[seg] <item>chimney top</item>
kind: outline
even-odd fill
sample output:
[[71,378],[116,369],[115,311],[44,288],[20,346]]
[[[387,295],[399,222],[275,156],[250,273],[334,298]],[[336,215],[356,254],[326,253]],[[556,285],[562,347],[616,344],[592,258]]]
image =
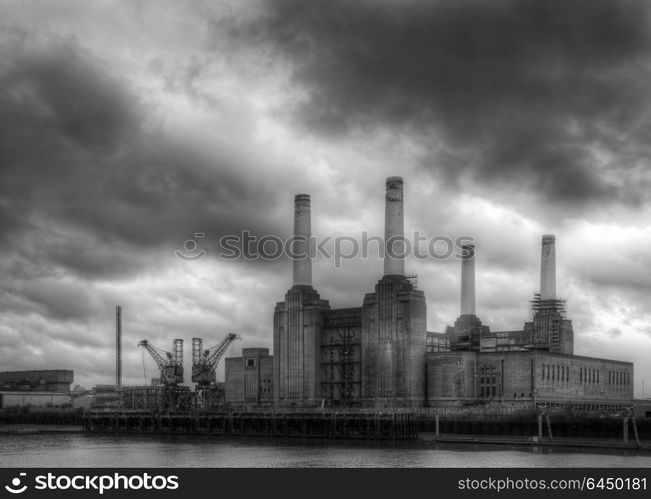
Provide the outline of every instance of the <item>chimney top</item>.
[[308,194],[296,194],[295,197],[295,204],[298,205],[310,205],[310,195]]

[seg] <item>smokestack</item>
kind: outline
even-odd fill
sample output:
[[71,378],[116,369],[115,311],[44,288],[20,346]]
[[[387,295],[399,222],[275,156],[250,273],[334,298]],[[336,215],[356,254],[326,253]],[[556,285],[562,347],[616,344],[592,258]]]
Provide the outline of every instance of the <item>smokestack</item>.
[[121,310],[121,306],[116,306],[116,317],[115,321],[116,333],[116,361],[115,382],[116,388],[121,388],[122,380],[121,374],[122,368],[121,350],[122,328]]
[[541,273],[540,296],[541,300],[551,300],[556,299],[555,257],[555,235],[542,235],[542,242],[541,265]]
[[476,312],[475,307],[475,246],[469,244],[462,246],[461,290],[461,296],[460,315],[475,315]]
[[295,197],[294,222],[294,235],[296,239],[293,246],[293,250],[295,255],[293,259],[293,286],[302,285],[312,286],[312,266],[309,254],[311,231],[310,196],[307,194],[297,194]]
[[404,234],[403,199],[403,181],[402,177],[393,176],[386,179],[385,216],[385,244],[384,275],[404,275],[404,255],[405,251]]

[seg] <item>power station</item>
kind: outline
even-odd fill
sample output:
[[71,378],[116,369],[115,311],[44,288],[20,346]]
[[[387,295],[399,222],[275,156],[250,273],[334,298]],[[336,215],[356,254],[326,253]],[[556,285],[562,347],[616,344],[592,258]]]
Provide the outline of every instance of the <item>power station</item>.
[[491,404],[530,407],[564,408],[587,413],[622,410],[633,403],[633,363],[574,355],[574,335],[571,321],[567,317],[564,300],[556,298],[555,235],[542,236],[540,290],[531,301],[531,318],[517,331],[493,331],[476,316],[475,291],[476,246],[471,244],[462,246],[460,315],[445,332],[427,332],[425,295],[404,272],[404,198],[402,177],[390,177],[386,179],[385,206],[384,272],[372,291],[364,295],[358,308],[333,309],[313,286],[311,260],[307,255],[307,243],[311,236],[310,195],[296,194],[294,204],[294,234],[293,283],[282,301],[276,304],[273,316],[273,356],[265,349],[245,349],[241,358],[226,358],[225,403],[240,407],[273,406],[277,408],[344,407],[374,408],[463,407]]

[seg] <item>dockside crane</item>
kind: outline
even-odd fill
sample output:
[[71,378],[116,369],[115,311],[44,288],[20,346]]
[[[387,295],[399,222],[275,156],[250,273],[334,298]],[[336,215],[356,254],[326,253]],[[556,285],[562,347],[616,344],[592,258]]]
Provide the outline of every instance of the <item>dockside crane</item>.
[[216,382],[216,368],[219,361],[231,343],[240,337],[234,333],[230,333],[217,345],[204,351],[203,348],[203,340],[200,338],[193,338],[193,346],[192,381],[201,386],[207,386]]
[[218,345],[206,350],[203,349],[203,340],[200,338],[193,338],[192,365],[192,381],[196,383],[197,403],[204,408],[217,405],[223,402],[223,391],[217,383],[216,376],[216,368],[221,358],[233,341],[241,338],[234,333],[229,333]]
[[173,340],[173,348],[172,352],[164,351],[153,346],[149,341],[145,339],[139,342],[138,346],[143,348],[150,354],[160,371],[161,379],[161,384],[167,387],[174,387],[179,384],[183,383],[183,339],[177,339]]

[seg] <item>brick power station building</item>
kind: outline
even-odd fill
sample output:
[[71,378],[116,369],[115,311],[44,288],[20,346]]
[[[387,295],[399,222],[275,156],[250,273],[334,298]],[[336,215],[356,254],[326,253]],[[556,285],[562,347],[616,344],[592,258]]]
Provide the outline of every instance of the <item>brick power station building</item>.
[[376,284],[374,290],[363,297],[361,308],[332,309],[313,286],[308,244],[311,236],[310,197],[304,193],[295,196],[293,285],[276,305],[273,317],[273,355],[263,348],[244,349],[242,357],[226,359],[225,399],[232,406],[315,407],[324,406],[386,408],[447,406],[458,407],[477,404],[515,402],[528,405],[565,406],[588,412],[622,409],[633,402],[633,365],[627,362],[575,356],[572,324],[566,315],[564,301],[556,298],[555,269],[555,238],[551,234],[542,237],[541,276],[540,292],[531,300],[532,320],[524,323],[523,330],[492,332],[475,314],[475,245],[462,246],[460,315],[444,333],[427,332],[425,295],[404,273],[403,182],[401,177],[389,177],[386,182],[384,274]]

